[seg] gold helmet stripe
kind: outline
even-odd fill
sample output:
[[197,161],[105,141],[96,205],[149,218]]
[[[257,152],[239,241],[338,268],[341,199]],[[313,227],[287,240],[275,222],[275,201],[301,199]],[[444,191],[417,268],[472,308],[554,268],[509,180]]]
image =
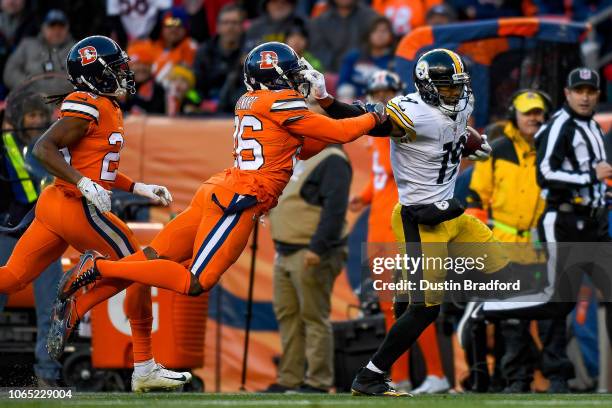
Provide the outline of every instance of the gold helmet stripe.
[[464,72],[463,67],[463,65],[460,58],[457,54],[452,51],[446,49],[442,49],[452,58],[456,74]]

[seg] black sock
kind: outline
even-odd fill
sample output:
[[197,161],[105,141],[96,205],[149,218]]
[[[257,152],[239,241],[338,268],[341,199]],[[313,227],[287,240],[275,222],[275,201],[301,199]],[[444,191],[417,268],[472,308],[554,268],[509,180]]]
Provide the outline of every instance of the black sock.
[[379,369],[383,371],[388,372],[395,361],[413,345],[420,335],[431,323],[435,321],[440,311],[440,305],[427,307],[422,304],[411,304],[407,309],[397,320],[391,328],[377,351],[371,359],[372,363]]

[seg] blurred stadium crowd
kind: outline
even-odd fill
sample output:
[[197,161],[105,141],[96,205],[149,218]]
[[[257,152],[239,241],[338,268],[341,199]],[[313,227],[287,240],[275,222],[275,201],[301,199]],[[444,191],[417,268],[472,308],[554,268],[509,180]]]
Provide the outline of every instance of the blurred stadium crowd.
[[[421,25],[437,25],[463,21],[518,16],[536,16],[584,22],[611,5],[609,0],[580,0],[569,2],[545,0],[371,0],[211,0],[107,0],[77,1],[2,0],[0,11],[0,100],[5,99],[9,91],[26,79],[42,73],[65,71],[65,55],[77,39],[96,34],[111,36],[128,50],[136,76],[137,93],[122,102],[125,112],[176,115],[232,113],[236,101],[245,90],[242,75],[242,62],[248,50],[260,43],[268,41],[285,41],[316,68],[327,75],[331,91],[346,99],[363,97],[367,79],[377,69],[393,69],[395,45],[402,36]],[[599,55],[610,53],[610,25],[601,24],[596,28],[600,43]],[[612,62],[601,66],[600,74],[609,85],[612,80]]]

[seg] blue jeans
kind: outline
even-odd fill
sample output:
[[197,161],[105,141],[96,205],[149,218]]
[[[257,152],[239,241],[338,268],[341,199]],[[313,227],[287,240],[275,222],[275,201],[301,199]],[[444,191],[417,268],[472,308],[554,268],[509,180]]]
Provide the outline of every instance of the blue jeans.
[[[36,304],[37,326],[37,336],[35,353],[36,361],[34,367],[34,371],[37,377],[48,380],[52,380],[59,379],[60,375],[61,365],[49,357],[46,348],[46,339],[50,324],[50,315],[56,292],[56,288],[63,272],[60,260],[56,260],[34,281],[34,295]],[[0,265],[6,264],[18,240],[9,236],[0,235]],[[0,294],[0,311],[2,311],[7,302],[8,296]]]

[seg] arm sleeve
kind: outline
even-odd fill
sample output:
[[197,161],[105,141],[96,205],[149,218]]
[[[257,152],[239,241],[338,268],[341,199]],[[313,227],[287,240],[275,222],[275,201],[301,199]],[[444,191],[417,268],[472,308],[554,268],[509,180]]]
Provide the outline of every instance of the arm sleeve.
[[[333,245],[341,239],[342,230],[344,225],[348,201],[352,172],[350,165],[346,160],[341,157],[336,155],[332,155],[319,164],[319,194],[322,205],[321,217],[315,233],[312,237],[309,246],[311,250],[319,255],[326,253]],[[314,173],[312,176],[317,177]]]
[[561,167],[566,158],[571,161],[575,160],[573,144],[573,140],[576,130],[569,120],[560,126],[560,128],[556,127],[554,121],[550,126],[548,133],[543,135],[543,139],[538,145],[537,153],[538,163],[538,182],[542,188],[556,188],[560,189],[584,186],[593,183],[596,179],[595,169],[592,169],[588,172],[566,170]]
[[122,172],[118,171],[117,176],[114,183],[114,187],[127,192],[133,192],[134,184],[135,184],[133,180]]
[[296,111],[295,116],[285,120],[283,124],[292,134],[314,139],[322,142],[333,143],[348,143],[368,133],[376,124],[376,120],[374,114],[368,113],[357,117],[345,119],[335,120],[320,114],[305,110]]
[[320,141],[310,138],[306,138],[303,143],[302,147],[298,156],[299,160],[306,160],[314,156],[320,152],[327,147],[329,143]]
[[[332,103],[326,108],[324,108],[325,112],[332,118],[337,119],[355,117],[363,114],[365,112],[360,107],[354,104],[349,104],[341,102],[336,99],[334,99]],[[381,124],[377,124],[368,134],[371,136],[387,136],[391,133],[392,127],[391,121],[388,120]]]

